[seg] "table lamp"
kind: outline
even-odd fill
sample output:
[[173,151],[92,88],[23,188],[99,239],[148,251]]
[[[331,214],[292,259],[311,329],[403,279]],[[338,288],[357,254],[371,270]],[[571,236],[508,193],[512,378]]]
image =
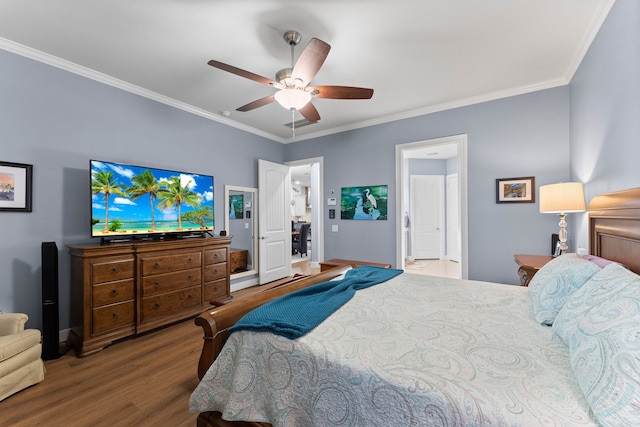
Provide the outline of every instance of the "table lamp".
[[585,211],[585,204],[583,188],[583,184],[579,182],[568,182],[541,186],[539,190],[539,211],[542,213],[556,213],[560,215],[559,232],[560,254],[564,254],[567,250],[566,213]]

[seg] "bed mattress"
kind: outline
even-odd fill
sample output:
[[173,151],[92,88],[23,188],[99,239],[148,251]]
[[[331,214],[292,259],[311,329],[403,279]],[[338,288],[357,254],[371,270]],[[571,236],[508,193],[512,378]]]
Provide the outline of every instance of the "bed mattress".
[[305,336],[292,340],[264,332],[239,331],[231,334],[223,350],[192,395],[189,406],[192,412],[220,411],[224,419],[268,422],[276,426],[483,426],[584,426],[597,425],[589,413],[589,407],[573,377],[567,347],[550,327],[541,325],[534,320],[528,288],[475,281],[466,281],[404,273],[386,282],[360,291],[345,305]]

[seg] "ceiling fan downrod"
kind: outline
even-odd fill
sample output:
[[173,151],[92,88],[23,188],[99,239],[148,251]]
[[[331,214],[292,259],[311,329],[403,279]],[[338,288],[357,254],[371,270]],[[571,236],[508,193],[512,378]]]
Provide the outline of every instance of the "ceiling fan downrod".
[[282,69],[277,72],[275,76],[276,82],[280,83],[287,88],[295,84],[291,79],[292,74],[295,64],[294,47],[300,43],[301,39],[301,35],[298,31],[294,30],[288,30],[283,34],[283,38],[290,47],[291,59],[291,67]]

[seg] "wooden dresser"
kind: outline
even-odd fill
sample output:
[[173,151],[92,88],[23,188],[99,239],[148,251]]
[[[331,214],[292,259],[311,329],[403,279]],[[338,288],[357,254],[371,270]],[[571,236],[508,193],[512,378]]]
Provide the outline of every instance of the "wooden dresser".
[[146,241],[105,245],[70,245],[71,265],[71,328],[69,340],[76,350],[77,356],[85,356],[99,351],[116,340],[160,327],[176,321],[195,316],[208,308],[212,299],[223,301],[230,298],[229,258],[230,238],[194,238],[163,241]]

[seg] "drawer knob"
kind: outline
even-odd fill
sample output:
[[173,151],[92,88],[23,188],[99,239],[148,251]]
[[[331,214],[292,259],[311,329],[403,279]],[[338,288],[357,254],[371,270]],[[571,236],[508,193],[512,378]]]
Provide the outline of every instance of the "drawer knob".
[[118,319],[119,317],[118,313],[112,313],[112,320],[114,321]]
[[160,308],[160,303],[156,302],[154,305],[155,310],[156,309]]
[[159,281],[155,281],[154,284],[155,287],[157,287],[161,284],[160,283]]
[[193,298],[193,295],[192,294],[188,294],[187,296],[187,300],[188,298],[189,300]]
[[215,260],[216,259],[218,258],[218,254],[216,253],[215,252],[213,256]]
[[118,269],[119,268],[113,267],[111,271],[111,274],[114,275],[118,273]]
[[113,289],[111,292],[111,296],[116,296],[118,295],[118,291],[117,289]]
[[160,267],[160,264],[157,262],[154,263],[154,268],[157,269]]
[[193,277],[190,273],[188,276],[188,280],[191,280],[189,281],[193,280]]
[[192,258],[188,258],[188,263],[192,263]]

